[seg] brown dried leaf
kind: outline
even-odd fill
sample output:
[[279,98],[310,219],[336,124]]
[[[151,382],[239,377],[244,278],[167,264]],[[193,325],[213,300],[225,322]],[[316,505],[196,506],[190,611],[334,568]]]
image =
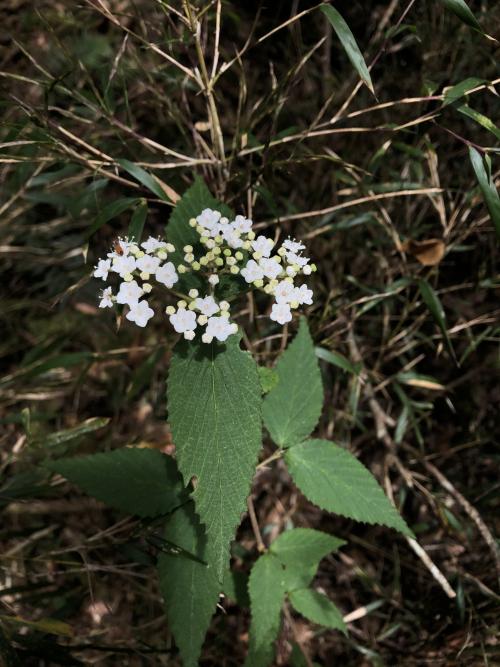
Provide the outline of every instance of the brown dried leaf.
[[446,247],[442,240],[436,238],[433,238],[422,241],[417,241],[410,239],[405,241],[402,245],[402,250],[407,253],[416,257],[416,258],[423,266],[433,266],[439,264],[444,255]]

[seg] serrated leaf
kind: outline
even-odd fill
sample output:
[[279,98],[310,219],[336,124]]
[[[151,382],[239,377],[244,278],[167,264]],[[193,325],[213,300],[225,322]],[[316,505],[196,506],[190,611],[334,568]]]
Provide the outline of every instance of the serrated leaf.
[[241,350],[238,338],[232,335],[226,345],[180,341],[175,348],[168,379],[168,400],[169,418],[176,449],[178,465],[186,485],[193,477],[197,479],[193,496],[197,512],[209,535],[214,549],[213,560],[220,582],[229,562],[229,547],[244,510],[262,439],[261,414],[261,390],[256,365],[249,354]]
[[294,528],[283,533],[273,542],[270,548],[270,553],[274,554],[284,566],[285,586],[287,592],[308,586],[316,574],[320,562],[325,556],[343,546],[346,542],[323,532],[307,528]]
[[325,627],[340,630],[346,634],[346,627],[342,615],[336,606],[324,595],[310,588],[304,588],[292,592],[289,596],[290,601],[297,612],[301,614],[309,620]]
[[309,500],[323,509],[340,515],[371,524],[380,524],[394,528],[404,534],[413,537],[413,534],[372,475],[351,453],[330,441],[322,440],[308,440],[287,450],[285,457],[290,473],[296,485]]
[[324,532],[308,528],[295,528],[284,532],[274,541],[270,547],[270,551],[286,566],[296,567],[312,565],[318,565],[321,560],[327,555],[343,546],[346,542]]
[[444,310],[437,294],[430,284],[425,279],[419,279],[418,284],[419,290],[423,300],[439,328],[446,342],[448,349],[455,360],[455,356],[451,341],[449,337],[446,325],[446,318]]
[[127,235],[129,240],[138,243],[140,243],[146,218],[148,211],[148,206],[146,200],[142,200],[135,209],[132,216]]
[[[158,567],[161,591],[165,601],[168,623],[180,652],[185,667],[196,667],[206,633],[217,603],[220,587],[213,565],[182,557],[162,553],[158,560]],[[170,519],[165,530],[165,539],[196,555],[202,561],[207,561],[209,557],[209,549],[203,527],[195,513],[193,503],[189,502],[176,510]]]
[[273,554],[264,554],[256,561],[252,569],[249,580],[249,592],[251,604],[251,617],[249,651],[244,667],[266,667],[272,663],[274,654],[274,642],[278,636],[280,627],[281,610],[285,594],[285,585],[283,575],[283,569],[278,559]]
[[491,173],[491,164],[487,160],[483,161],[481,154],[473,147],[469,147],[469,156],[485,202],[496,231],[497,238],[500,239],[500,197],[494,183]]
[[447,9],[453,13],[463,22],[473,28],[482,32],[481,26],[464,0],[441,0],[441,1]]
[[151,517],[165,514],[181,504],[187,498],[174,459],[153,449],[123,448],[108,452],[87,456],[61,459],[44,463],[45,468],[61,475],[90,495],[111,506],[124,512],[144,517]]
[[313,342],[311,338],[305,318],[301,318],[299,332],[280,358],[276,366],[279,382],[265,397],[263,405],[263,415],[264,423],[275,443],[281,446],[288,447],[302,440],[312,432],[320,417],[323,401],[323,390],[321,376]]
[[319,7],[327,18],[342,44],[349,59],[363,81],[374,95],[374,90],[370,74],[365,62],[364,58],[357,44],[353,34],[348,25],[340,13],[331,5],[324,4]]

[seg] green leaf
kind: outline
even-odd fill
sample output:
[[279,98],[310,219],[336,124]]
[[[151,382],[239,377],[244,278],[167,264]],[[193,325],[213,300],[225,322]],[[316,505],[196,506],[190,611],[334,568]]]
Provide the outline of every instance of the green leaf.
[[469,156],[485,202],[491,218],[496,230],[497,238],[500,239],[500,198],[494,183],[491,171],[491,163],[487,157],[483,160],[481,155],[474,147],[469,147]]
[[287,450],[285,457],[290,473],[295,483],[306,497],[321,508],[353,519],[371,524],[381,524],[395,529],[408,536],[413,536],[413,534],[372,475],[351,453],[330,441],[322,440],[308,440]]
[[272,663],[274,654],[274,642],[278,636],[280,627],[281,610],[285,594],[285,585],[283,575],[283,569],[279,561],[271,554],[265,554],[260,557],[253,566],[249,580],[249,592],[251,604],[251,617],[249,651],[244,667],[266,667]]
[[276,369],[279,379],[277,386],[266,395],[263,405],[263,416],[265,425],[276,445],[287,447],[301,441],[313,431],[320,417],[323,400],[323,392],[321,376],[313,344],[305,318],[301,318],[298,334],[279,360]]
[[320,347],[316,347],[315,350],[316,356],[320,359],[338,367],[345,371],[350,373],[354,375],[358,375],[359,371],[348,359],[341,354],[335,351],[330,350]]
[[349,27],[337,9],[330,5],[324,4],[319,7],[325,15],[335,31],[343,46],[349,59],[363,81],[374,95],[374,90],[370,74],[362,54]]
[[453,13],[463,22],[473,28],[482,32],[481,27],[469,7],[464,0],[441,0],[441,1],[447,9]]
[[148,206],[146,200],[142,200],[135,209],[132,216],[128,231],[128,239],[137,243],[140,243],[146,218],[148,211]]
[[122,213],[126,210],[138,204],[141,200],[137,198],[122,198],[112,202],[104,207],[98,215],[90,229],[86,234],[86,238],[90,238],[93,234],[105,224]]
[[294,528],[283,533],[273,542],[269,551],[278,558],[284,567],[285,587],[287,592],[308,586],[316,574],[320,562],[325,556],[341,547],[346,542],[323,532],[307,528]]
[[446,325],[446,318],[444,310],[438,296],[430,284],[425,279],[419,279],[418,284],[419,290],[423,300],[439,328],[445,340],[452,357],[455,359],[455,356],[451,341],[449,337]]
[[500,129],[486,116],[478,112],[470,107],[466,104],[463,104],[457,107],[457,111],[470,118],[493,134],[496,138],[500,140]]
[[241,350],[237,336],[231,336],[226,345],[188,342],[181,340],[176,346],[171,364],[168,382],[168,398],[169,418],[176,449],[178,465],[186,484],[195,476],[196,482],[193,496],[200,519],[205,525],[214,549],[213,560],[219,580],[223,578],[229,559],[229,546],[246,506],[246,501],[262,441],[261,412],[261,391],[256,364],[248,353]]
[[[204,639],[217,603],[220,587],[213,565],[205,565],[201,562],[180,556],[162,553],[158,560],[160,586],[165,602],[168,623],[180,652],[185,667],[196,667]],[[190,502],[176,510],[166,526],[165,539],[196,555],[201,561],[207,561],[209,549],[207,545],[207,538],[194,510],[194,504]]]
[[475,77],[470,77],[447,89],[444,95],[443,107],[453,103],[465,96],[470,91],[486,82],[484,81],[486,80]]
[[263,394],[269,393],[272,389],[276,387],[279,382],[279,377],[277,372],[273,369],[263,366],[259,366],[258,369],[259,378]]
[[40,438],[40,442],[46,447],[54,447],[63,444],[87,434],[91,433],[104,427],[109,423],[110,419],[108,418],[94,417],[96,418],[90,418],[74,427],[56,432],[42,438]]
[[109,452],[81,457],[61,459],[44,463],[45,468],[61,475],[93,497],[124,512],[144,517],[151,517],[168,513],[185,500],[185,494],[175,462],[172,458],[153,449],[131,448],[122,448]]
[[160,199],[164,201],[171,202],[172,200],[168,196],[155,177],[141,167],[130,161],[125,159],[117,159],[116,161],[120,166]]
[[296,528],[283,532],[272,544],[269,551],[278,558],[283,565],[291,567],[312,566],[317,566],[322,559],[327,555],[343,546],[346,542],[333,536],[323,532],[308,528]]
[[297,612],[301,614],[309,620],[325,627],[340,630],[346,634],[346,627],[342,615],[336,606],[324,595],[316,591],[309,588],[304,588],[292,592],[289,596],[290,601]]

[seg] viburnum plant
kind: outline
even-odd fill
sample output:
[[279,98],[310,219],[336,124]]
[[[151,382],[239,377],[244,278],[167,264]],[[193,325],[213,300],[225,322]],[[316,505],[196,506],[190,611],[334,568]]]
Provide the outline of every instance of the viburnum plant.
[[[231,306],[250,290],[259,290],[273,299],[269,317],[277,324],[292,323],[295,309],[312,303],[312,292],[303,279],[315,271],[300,241],[271,239],[254,231],[252,221],[215,201],[202,181],[198,180],[177,204],[167,227],[165,240],[151,237],[141,243],[138,233],[118,240],[106,258],[99,260],[93,274],[96,279],[113,282],[100,295],[100,308],[126,307],[126,319],[143,328],[158,310],[180,337],[173,350],[167,385],[168,418],[175,446],[175,457],[153,449],[129,448],[52,462],[50,468],[101,500],[118,509],[155,522],[163,528],[157,565],[169,626],[185,667],[197,665],[205,635],[222,592],[244,606],[249,597],[251,613],[247,667],[264,667],[272,663],[283,605],[289,605],[314,623],[346,632],[342,614],[332,601],[315,589],[312,583],[322,558],[341,547],[345,542],[329,534],[308,528],[290,528],[262,550],[248,574],[231,569],[231,546],[244,513],[262,445],[263,427],[277,447],[268,463],[282,458],[293,480],[305,497],[321,509],[372,524],[383,524],[411,537],[412,533],[369,471],[342,445],[311,437],[321,415],[323,396],[321,373],[305,317],[301,317],[296,335],[273,369],[259,368],[249,352],[242,350],[238,322],[232,321]],[[241,577],[249,595],[241,594]]]

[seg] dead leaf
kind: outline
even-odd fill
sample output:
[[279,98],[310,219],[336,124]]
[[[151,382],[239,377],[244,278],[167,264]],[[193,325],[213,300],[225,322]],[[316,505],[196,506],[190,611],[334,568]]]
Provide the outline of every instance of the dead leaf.
[[168,185],[157,176],[153,175],[155,179],[170,200],[175,204],[179,201],[181,197],[175,190]]
[[402,250],[407,253],[416,257],[416,258],[423,266],[433,266],[439,264],[445,253],[446,246],[442,240],[436,238],[433,238],[422,241],[417,241],[410,239],[405,241],[402,245]]

